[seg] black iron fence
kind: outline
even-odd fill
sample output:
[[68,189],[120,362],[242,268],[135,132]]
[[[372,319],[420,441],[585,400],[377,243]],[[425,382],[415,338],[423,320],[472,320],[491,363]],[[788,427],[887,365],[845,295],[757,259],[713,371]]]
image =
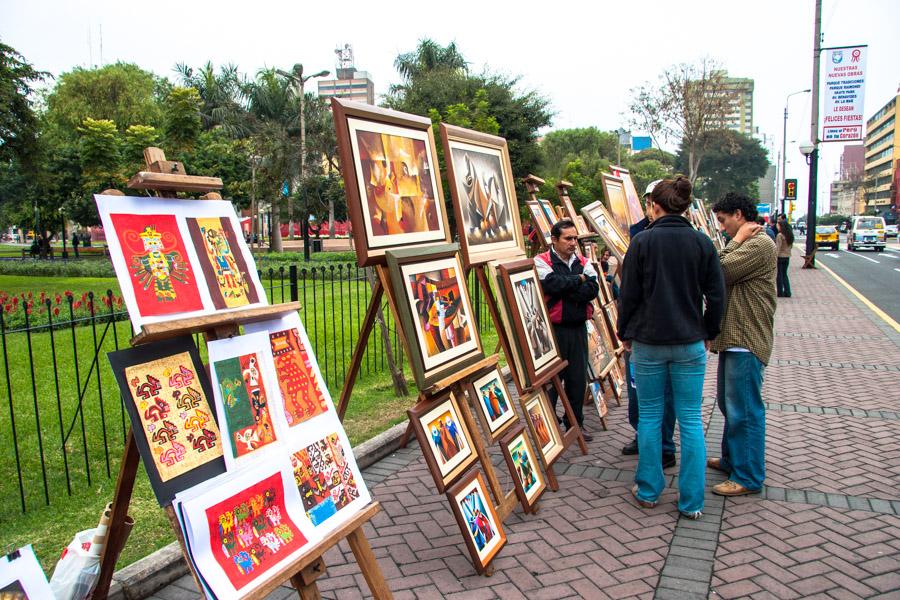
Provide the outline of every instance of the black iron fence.
[[[6,500],[0,514],[21,513],[91,489],[94,479],[115,477],[129,424],[106,353],[128,346],[133,330],[121,299],[108,289],[105,294],[63,292],[50,294],[37,292],[13,295],[0,292],[0,344],[2,348],[2,375],[5,380],[0,387],[0,451],[8,459],[0,462],[0,493]],[[301,314],[325,380],[336,401],[342,388],[372,294],[373,271],[349,263],[314,267],[293,265],[259,272],[271,304],[298,300],[302,304]],[[383,336],[376,329],[369,337],[359,373],[360,380],[389,377]],[[469,277],[475,323],[481,334],[494,330],[477,279]],[[383,301],[384,326],[395,359],[402,368],[405,357],[393,317]],[[205,360],[206,349],[202,336],[195,338]]]

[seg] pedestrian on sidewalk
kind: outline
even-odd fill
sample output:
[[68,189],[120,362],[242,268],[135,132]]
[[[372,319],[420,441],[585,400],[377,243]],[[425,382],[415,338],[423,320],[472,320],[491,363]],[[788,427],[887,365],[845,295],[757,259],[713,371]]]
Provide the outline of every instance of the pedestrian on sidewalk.
[[776,288],[778,297],[791,297],[791,289],[788,274],[788,269],[791,253],[792,246],[794,242],[794,234],[791,225],[783,218],[779,218],[776,223],[778,233],[776,237],[777,264]]
[[[671,386],[667,385],[665,390],[664,409],[662,423],[662,465],[664,469],[674,467],[676,463],[674,432],[676,420]],[[633,367],[631,363],[631,353],[626,351],[624,357],[626,372],[626,383],[628,398],[628,420],[635,432],[634,439],[622,448],[622,454],[627,455],[635,455],[639,452],[637,435],[639,420],[639,405],[637,393],[634,381]],[[645,208],[645,218],[629,227],[629,235],[632,240],[649,226],[654,217],[650,207],[650,196],[653,190],[662,180],[655,180],[646,187],[643,197]]]
[[650,197],[651,225],[633,238],[624,260],[617,332],[625,347],[632,355],[640,419],[638,429],[639,461],[632,492],[640,506],[648,508],[655,506],[665,485],[662,463],[662,424],[667,386],[671,386],[671,394],[679,427],[682,459],[679,474],[679,512],[693,520],[703,516],[706,456],[701,409],[707,345],[717,336],[725,303],[723,278],[717,254],[709,236],[695,230],[682,213],[690,206],[692,187],[687,178],[679,176],[655,185]]
[[[559,373],[575,417],[586,441],[592,441],[593,437],[584,428],[583,405],[587,390],[588,343],[586,321],[594,315],[592,301],[598,297],[599,289],[598,273],[586,258],[575,253],[578,243],[578,235],[574,222],[569,219],[562,219],[551,227],[551,246],[549,250],[536,256],[534,260],[539,276],[550,319],[555,331],[561,358],[568,361],[566,368]],[[558,396],[555,387],[548,393],[555,411]],[[567,429],[570,425],[566,417],[563,421]]]
[[709,459],[708,466],[729,474],[729,479],[713,487],[713,493],[725,496],[735,496],[760,492],[765,478],[765,408],[761,394],[764,368],[770,358],[773,345],[774,314],[776,307],[776,245],[756,222],[757,212],[755,203],[747,197],[730,192],[712,207],[723,230],[728,233],[732,241],[719,253],[727,291],[727,304],[720,334],[712,343],[711,351],[719,353],[717,380],[717,403],[725,419],[721,457]]

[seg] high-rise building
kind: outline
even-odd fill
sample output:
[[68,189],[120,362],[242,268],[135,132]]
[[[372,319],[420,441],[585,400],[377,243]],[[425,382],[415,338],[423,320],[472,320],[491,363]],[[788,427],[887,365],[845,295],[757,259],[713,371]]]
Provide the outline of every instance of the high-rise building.
[[326,98],[334,96],[374,105],[375,101],[374,84],[367,72],[355,70],[352,46],[345,44],[343,48],[338,48],[334,51],[337,57],[336,78],[332,79],[318,80],[318,96]]
[[856,145],[844,145],[843,152],[840,161],[840,180],[862,180],[865,162],[865,144],[858,144]]
[[863,181],[865,145],[845,145],[840,160],[839,179],[831,183],[831,200],[830,213],[850,216],[865,213],[865,190]]
[[753,103],[754,79],[745,78],[725,77],[723,90],[731,96],[729,112],[726,116],[725,125],[729,129],[751,136],[755,133],[753,123]]
[[900,210],[900,191],[896,186],[897,172],[900,167],[900,92],[867,120],[865,143],[865,196],[867,210],[874,210],[890,222],[894,223]]

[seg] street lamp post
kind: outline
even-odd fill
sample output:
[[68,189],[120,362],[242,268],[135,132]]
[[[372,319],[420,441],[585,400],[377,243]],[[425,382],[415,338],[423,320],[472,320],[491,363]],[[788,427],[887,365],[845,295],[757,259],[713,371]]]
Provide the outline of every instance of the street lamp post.
[[786,163],[786,129],[788,117],[788,101],[792,96],[804,93],[809,93],[811,89],[805,89],[787,95],[785,103],[784,115],[783,138],[783,144],[781,156],[782,161],[781,170],[781,214],[785,214],[785,195]]
[[809,186],[807,216],[806,259],[803,268],[815,268],[815,236],[817,200],[818,140],[818,122],[821,40],[821,20],[822,0],[816,0],[815,9],[813,79],[812,83],[810,144],[800,150],[807,156],[807,160],[810,166],[809,173]]

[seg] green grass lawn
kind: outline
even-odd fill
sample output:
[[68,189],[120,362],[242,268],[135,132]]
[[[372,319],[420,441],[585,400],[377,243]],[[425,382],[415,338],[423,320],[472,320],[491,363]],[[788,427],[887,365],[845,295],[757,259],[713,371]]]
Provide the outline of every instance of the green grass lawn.
[[[0,492],[7,499],[0,508],[0,545],[32,543],[48,575],[63,548],[77,532],[94,526],[104,505],[112,499],[128,421],[105,352],[127,347],[133,332],[128,321],[47,332],[6,334],[0,364],[0,449],[7,458],[0,465]],[[371,291],[367,281],[340,279],[346,268],[327,268],[300,282],[298,297],[303,306],[301,314],[327,384],[337,403]],[[384,361],[381,336],[376,333],[370,340],[344,424],[353,446],[406,419],[406,410],[415,403],[416,387],[409,379],[410,397],[396,397]],[[119,563],[119,569],[172,541],[175,537],[141,469],[129,512],[137,522]],[[0,291],[8,293],[56,294],[70,290],[78,296],[85,291],[120,293],[115,279],[0,276]],[[279,274],[262,280],[271,302],[290,299]],[[490,327],[482,337],[485,352],[492,352],[498,340]],[[100,349],[98,369],[87,375],[94,357],[95,340]],[[407,362],[395,334],[391,335],[396,357]],[[22,512],[19,488],[19,475],[21,471],[27,512]],[[87,385],[82,412],[77,411],[79,388]],[[490,323],[483,303],[479,310],[484,323]],[[388,327],[394,327],[388,308],[384,308]],[[205,345],[201,344],[201,355],[205,358]]]

